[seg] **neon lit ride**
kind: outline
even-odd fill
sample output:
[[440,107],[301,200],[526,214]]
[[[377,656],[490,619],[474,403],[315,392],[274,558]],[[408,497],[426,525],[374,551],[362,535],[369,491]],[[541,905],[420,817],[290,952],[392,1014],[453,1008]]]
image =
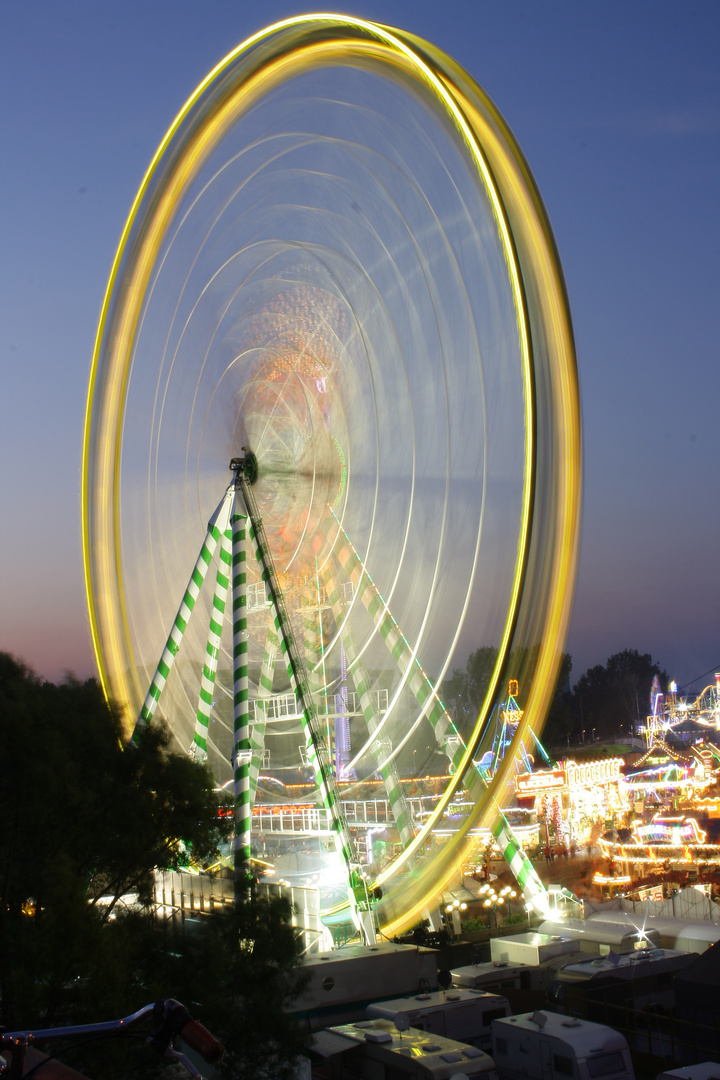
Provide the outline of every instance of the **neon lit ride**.
[[[472,79],[439,50],[409,34],[350,17],[319,15],[286,20],[245,41],[216,66],[179,112],[148,168],[126,224],[106,292],[93,358],[84,441],[83,529],[86,584],[98,667],[106,693],[124,706],[129,736],[140,712],[163,716],[181,748],[207,759],[219,783],[236,789],[236,842],[287,873],[293,845],[311,849],[326,902],[347,909],[347,882],[373,896],[373,922],[391,935],[420,921],[490,827],[520,877],[529,903],[541,894],[500,812],[511,794],[515,753],[504,754],[485,777],[477,766],[493,743],[492,711],[510,674],[530,688],[512,741],[540,732],[552,693],[569,617],[579,528],[581,446],[576,368],[565,290],[549,223],[522,154],[496,108]],[[481,641],[496,650],[497,659],[479,715],[450,717],[436,691],[454,660]],[[246,568],[244,619],[221,618],[241,557]],[[229,461],[250,460],[258,467],[252,478],[239,469],[224,501]]]

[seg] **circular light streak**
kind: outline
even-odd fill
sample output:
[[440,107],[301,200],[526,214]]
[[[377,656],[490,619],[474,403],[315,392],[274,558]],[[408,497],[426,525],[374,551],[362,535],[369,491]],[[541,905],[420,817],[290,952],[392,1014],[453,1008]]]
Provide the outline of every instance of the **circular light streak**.
[[[83,545],[91,628],[102,685],[133,723],[209,517],[227,479],[227,463],[241,445],[251,445],[260,463],[257,497],[285,590],[297,607],[304,584],[330,560],[328,536],[339,522],[401,628],[402,663],[374,741],[387,740],[386,762],[407,773],[411,751],[419,778],[429,774],[427,710],[403,705],[416,661],[441,682],[457,651],[490,643],[498,655],[479,717],[455,717],[461,754],[436,805],[409,846],[384,874],[383,920],[389,933],[413,922],[453,876],[479,833],[491,825],[511,786],[513,755],[507,755],[482,798],[463,798],[499,689],[510,675],[529,688],[516,736],[540,730],[552,696],[569,617],[579,529],[581,443],[576,365],[565,289],[549,222],[525,160],[496,107],[470,77],[440,50],[410,34],[351,17],[322,14],[284,20],[249,38],[217,65],[182,107],[147,170],[123,232],[103,304],[90,377],[83,455]],[[186,747],[195,707],[189,687],[205,638],[186,632],[187,663],[175,666],[167,713],[179,742]],[[320,660],[329,669],[349,626],[363,664],[375,671],[383,651],[379,624],[363,629],[356,598]],[[459,798],[465,815],[446,843],[434,844],[432,830]],[[359,783],[376,769],[360,751],[352,762]],[[215,763],[221,783],[230,768],[221,753]],[[224,706],[221,664],[218,675],[218,719]]]

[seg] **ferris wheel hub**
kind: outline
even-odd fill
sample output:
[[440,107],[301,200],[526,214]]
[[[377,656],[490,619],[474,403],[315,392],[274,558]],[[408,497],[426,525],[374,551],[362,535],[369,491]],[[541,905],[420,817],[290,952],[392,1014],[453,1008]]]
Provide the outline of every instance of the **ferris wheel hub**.
[[242,456],[230,459],[229,470],[235,473],[235,479],[237,484],[243,478],[252,486],[256,481],[258,476],[258,464],[256,455],[246,447],[242,447]]

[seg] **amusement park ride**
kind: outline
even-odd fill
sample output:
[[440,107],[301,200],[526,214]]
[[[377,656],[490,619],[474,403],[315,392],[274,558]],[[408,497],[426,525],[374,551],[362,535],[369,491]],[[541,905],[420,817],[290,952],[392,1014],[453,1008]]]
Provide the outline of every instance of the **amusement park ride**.
[[655,676],[652,689],[652,710],[647,718],[644,734],[648,749],[658,745],[668,749],[666,739],[668,734],[684,723],[692,722],[700,726],[716,731],[720,731],[720,673],[716,673],[714,684],[708,685],[692,702],[678,696],[677,683],[671,682],[667,695],[661,691],[658,678]]
[[[99,671],[107,694],[124,706],[132,740],[161,712],[181,747],[209,763],[219,786],[234,785],[236,893],[243,897],[261,774],[279,786],[290,809],[299,802],[289,778],[312,773],[318,807],[347,882],[346,911],[367,941],[408,928],[427,914],[484,834],[491,830],[532,907],[544,912],[547,896],[502,812],[511,796],[516,760],[535,753],[556,677],[569,617],[579,529],[581,447],[575,356],[562,274],[542,202],[520,151],[496,108],[469,76],[436,48],[406,33],[341,15],[289,18],[246,41],[216,67],[180,111],[148,169],[131,211],[112,270],[96,340],[84,440],[83,527],[87,592]],[[481,639],[497,657],[479,715],[450,717],[437,691],[457,652]],[[371,783],[382,786],[395,848],[372,880],[364,876],[346,806]],[[407,781],[421,789],[428,777],[441,784],[427,812],[417,813]],[[529,689],[522,711],[513,692],[500,703],[511,677]],[[201,588],[214,566],[214,592]],[[194,564],[179,610],[176,600]]]
[[[622,784],[624,801],[631,807],[642,808],[642,815],[636,813],[627,828],[606,833],[600,840],[600,848],[608,859],[627,870],[624,876],[615,876],[614,883],[632,882],[648,871],[662,875],[680,871],[697,873],[701,868],[712,873],[720,863],[720,847],[716,830],[709,836],[709,823],[720,816],[720,799],[712,794],[720,777],[720,740],[715,733],[720,729],[720,675],[716,675],[716,682],[707,687],[692,702],[679,698],[676,685],[671,683],[667,695],[661,692],[658,679],[654,681],[651,700],[652,707],[644,729],[648,749],[626,771]],[[690,723],[694,734],[685,747],[678,739],[678,729]]]

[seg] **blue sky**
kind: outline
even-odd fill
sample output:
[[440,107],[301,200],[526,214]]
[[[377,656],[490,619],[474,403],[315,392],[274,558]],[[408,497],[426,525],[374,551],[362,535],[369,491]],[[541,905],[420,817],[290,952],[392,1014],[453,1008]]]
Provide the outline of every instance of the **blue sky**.
[[[600,3],[362,2],[344,10],[410,30],[432,41],[460,62],[493,98],[521,145],[545,201],[563,264],[576,337],[585,439],[584,519],[575,605],[567,647],[573,658],[573,678],[625,647],[650,653],[682,686],[720,663],[719,349],[716,325],[720,287],[720,6],[716,3]],[[94,673],[82,575],[80,532],[80,466],[85,395],[99,310],[117,241],[145,167],[179,107],[214,64],[244,38],[274,20],[306,10],[294,3],[192,2],[185,0],[23,2],[6,0],[0,9],[0,363],[0,644],[52,679],[69,669],[83,677]]]

